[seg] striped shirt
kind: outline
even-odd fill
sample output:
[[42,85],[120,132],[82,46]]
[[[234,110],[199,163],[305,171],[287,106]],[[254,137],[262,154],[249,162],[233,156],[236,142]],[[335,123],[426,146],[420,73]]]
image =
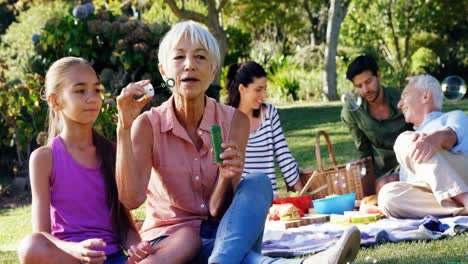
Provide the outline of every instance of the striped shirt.
[[299,178],[299,171],[297,163],[291,154],[286,142],[281,125],[279,115],[277,109],[273,106],[269,104],[263,104],[266,108],[266,113],[264,117],[262,115],[262,122],[258,129],[250,134],[246,150],[245,166],[244,168],[243,175],[256,172],[266,173],[269,177],[272,185],[273,191],[277,191],[278,187],[276,182],[275,169],[274,163],[275,159],[279,166],[286,183],[291,187],[295,185]]

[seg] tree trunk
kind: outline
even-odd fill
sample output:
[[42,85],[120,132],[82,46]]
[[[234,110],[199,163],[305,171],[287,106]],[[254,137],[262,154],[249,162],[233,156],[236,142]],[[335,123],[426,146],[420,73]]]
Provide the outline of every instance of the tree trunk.
[[325,59],[325,69],[323,79],[323,91],[325,96],[328,101],[334,101],[338,100],[337,88],[336,81],[336,57],[339,33],[342,21],[346,15],[350,0],[331,0],[330,5],[328,16],[327,32],[326,36]]
[[210,19],[211,21],[210,25],[208,27],[210,31],[213,35],[217,41],[219,46],[220,52],[220,65],[218,70],[214,82],[213,80],[213,84],[219,85],[221,76],[222,69],[227,51],[227,38],[226,33],[223,29],[219,22],[218,15],[218,14],[214,15],[214,14],[209,15],[209,17],[215,17],[215,19]]

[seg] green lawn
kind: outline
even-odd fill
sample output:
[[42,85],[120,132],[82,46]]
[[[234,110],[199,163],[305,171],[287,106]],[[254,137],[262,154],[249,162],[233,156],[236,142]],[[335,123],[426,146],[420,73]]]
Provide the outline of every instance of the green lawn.
[[[293,105],[279,105],[282,126],[292,153],[302,168],[307,167],[315,167],[315,133],[319,130],[325,130],[330,135],[338,162],[341,163],[356,159],[358,155],[353,146],[350,135],[339,119],[341,107],[339,103],[314,104],[309,103],[297,103]],[[452,238],[433,241],[416,241],[393,244],[389,243],[366,249],[361,250],[355,263],[468,263],[468,231],[463,234]],[[30,219],[31,207],[27,205],[13,209],[0,208],[0,263],[17,263],[15,250],[21,238],[32,231]],[[468,99],[455,103],[447,102],[444,111],[461,109],[468,114]],[[141,220],[145,214],[141,207],[133,213]],[[280,188],[284,190],[284,182],[279,179]],[[323,157],[328,157],[326,151],[322,149]]]
[[16,249],[21,238],[30,233],[32,229],[31,222],[31,205],[26,205],[28,206],[23,206],[12,209],[8,208],[9,209],[1,208],[0,211],[0,263],[18,263],[16,253]]

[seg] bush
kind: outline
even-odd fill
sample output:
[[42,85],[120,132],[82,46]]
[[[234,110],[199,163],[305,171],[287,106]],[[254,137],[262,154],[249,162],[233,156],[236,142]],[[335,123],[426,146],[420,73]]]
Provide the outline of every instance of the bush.
[[[95,13],[90,12],[89,4],[76,6],[72,12],[62,17],[52,19],[47,22],[39,39],[35,45],[36,53],[31,61],[31,69],[35,72],[44,74],[49,66],[57,59],[67,56],[76,56],[84,58],[92,64],[107,92],[106,100],[96,124],[97,129],[104,133],[108,138],[115,139],[116,115],[115,98],[128,83],[146,79],[150,79],[155,87],[158,87],[162,80],[157,67],[158,63],[157,56],[160,38],[170,28],[166,25],[156,24],[147,25],[131,17],[125,15],[115,16],[110,11],[102,9]],[[156,90],[157,95],[147,108],[161,104],[171,95],[168,88],[160,88]]]
[[29,61],[34,52],[33,42],[32,38],[34,34],[41,34],[41,30],[49,19],[51,18],[64,16],[69,8],[68,4],[61,1],[53,1],[41,3],[43,2],[34,2],[29,9],[20,13],[16,19],[17,21],[11,24],[1,39],[0,50],[0,56],[4,61],[3,67],[9,70],[5,73],[5,77],[9,80],[19,79],[23,82],[26,77],[26,74],[31,72],[29,69]]
[[437,56],[431,49],[424,47],[420,47],[411,57],[411,73],[414,74],[418,74],[425,73],[426,71],[425,67],[427,67],[427,65],[436,64],[437,62]]
[[11,196],[12,195],[14,191],[14,187],[13,180],[11,177],[5,177],[4,175],[0,175],[0,198],[3,197]]
[[250,34],[242,32],[241,30],[235,27],[230,26],[226,29],[227,33],[228,48],[224,63],[227,66],[233,63],[236,63],[240,61],[249,57],[251,39]]
[[283,57],[285,58],[276,62],[268,69],[268,76],[270,83],[269,82],[268,94],[273,100],[280,101],[287,101],[289,102],[299,100],[319,99],[322,95],[321,84],[321,69],[314,69],[306,70],[300,66],[290,61],[292,57]]
[[39,132],[44,130],[44,121],[46,112],[46,108],[40,97],[40,88],[43,82],[42,76],[36,75],[26,75],[27,80],[23,83],[8,83],[4,76],[0,76],[0,131],[2,131],[2,137],[0,143],[0,152],[8,152],[11,154],[2,157],[0,160],[0,170],[2,167],[10,174],[15,174],[26,167],[29,156],[31,152],[37,145],[35,139]]
[[322,69],[324,64],[324,53],[325,45],[316,46],[318,45],[308,45],[301,48],[296,51],[291,60],[294,63],[301,67],[301,68],[310,70],[317,69]]
[[[2,135],[0,142],[0,154],[8,153],[0,157],[0,169],[16,174],[27,166],[29,155],[38,145],[36,139],[44,129],[47,106],[40,98],[40,91],[44,83],[43,76],[53,61],[65,56],[79,56],[88,60],[93,66],[106,88],[106,98],[100,115],[96,123],[96,128],[109,138],[115,139],[116,115],[115,97],[126,84],[142,79],[151,79],[156,88],[161,81],[157,67],[157,55],[159,39],[169,26],[157,24],[146,25],[126,16],[115,16],[105,10],[94,12],[89,3],[75,8],[75,18],[70,7],[60,2],[41,6],[34,6],[20,16],[19,22],[12,24],[4,38],[1,53],[12,53],[4,61],[0,61],[0,131]],[[167,99],[170,94],[169,90],[160,88],[151,105],[157,105]],[[42,17],[49,19],[45,22]]]

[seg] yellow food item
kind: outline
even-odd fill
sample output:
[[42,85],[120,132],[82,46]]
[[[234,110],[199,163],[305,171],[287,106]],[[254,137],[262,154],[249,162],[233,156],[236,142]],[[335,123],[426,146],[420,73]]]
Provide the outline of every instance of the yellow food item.
[[292,204],[288,203],[284,204],[274,204],[270,207],[268,216],[268,220],[274,220],[272,221],[281,220],[288,221],[301,219],[300,218],[299,209]]
[[282,204],[282,205],[279,209],[278,213],[279,213],[280,220],[288,220],[286,221],[292,220],[296,220],[300,219],[300,217],[298,209],[293,205],[288,203],[286,204]]
[[369,195],[371,196],[367,196],[363,198],[361,202],[362,204],[371,205],[377,205],[378,203],[377,196],[375,195]]

